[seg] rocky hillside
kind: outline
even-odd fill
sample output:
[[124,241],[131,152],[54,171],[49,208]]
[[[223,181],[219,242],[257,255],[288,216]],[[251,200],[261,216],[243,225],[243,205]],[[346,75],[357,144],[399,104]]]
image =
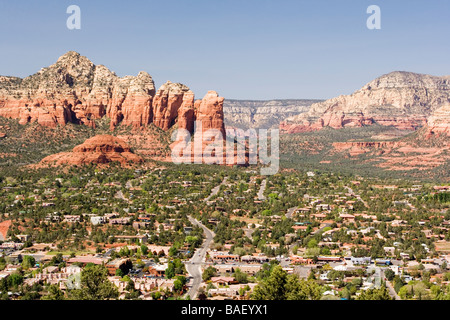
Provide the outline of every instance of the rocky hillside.
[[407,72],[393,72],[376,79],[350,95],[344,95],[322,102],[313,104],[307,112],[287,119],[280,124],[280,129],[285,132],[280,143],[284,163],[295,167],[308,165],[310,169],[345,170],[351,173],[357,172],[363,175],[377,175],[402,177],[449,180],[450,174],[450,95],[450,76],[439,77]]
[[319,130],[324,127],[338,128],[349,127],[360,127],[375,124],[386,126],[393,126],[400,129],[414,130],[427,124],[428,118],[438,109],[450,104],[450,76],[441,77],[407,72],[393,72],[382,76],[365,85],[364,87],[350,95],[344,95],[319,103],[313,104],[307,113],[285,119],[280,128],[287,132],[303,132]]
[[224,103],[224,108],[225,122],[226,126],[231,127],[244,129],[253,128],[278,128],[280,122],[289,117],[301,114],[309,110],[310,105],[322,101],[320,100],[303,99],[295,100],[291,99],[287,100],[270,100],[266,101],[260,100],[227,100]]

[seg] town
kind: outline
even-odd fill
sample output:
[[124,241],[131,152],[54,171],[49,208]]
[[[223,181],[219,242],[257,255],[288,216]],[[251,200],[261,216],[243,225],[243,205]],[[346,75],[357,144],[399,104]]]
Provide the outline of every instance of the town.
[[107,170],[94,166],[70,167],[63,171],[41,170],[2,171],[0,177],[0,298],[14,300],[113,299],[166,300],[176,299],[225,300],[412,300],[450,300],[450,185],[351,176],[315,171],[303,172],[284,169],[272,176],[263,176],[254,168],[176,165],[165,163],[136,169],[111,165]]

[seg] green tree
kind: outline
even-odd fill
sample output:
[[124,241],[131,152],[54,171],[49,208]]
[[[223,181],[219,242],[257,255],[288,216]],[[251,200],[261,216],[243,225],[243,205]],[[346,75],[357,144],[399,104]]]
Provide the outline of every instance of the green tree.
[[141,245],[141,253],[145,256],[147,255],[149,251],[147,246],[143,245]]
[[382,288],[376,289],[369,289],[362,291],[360,295],[358,296],[356,300],[392,300],[392,299],[389,294],[388,289],[384,286],[380,287]]
[[125,276],[123,275],[125,275],[123,271],[119,268],[119,269],[116,270],[115,275],[121,277],[121,278]]
[[237,282],[238,282],[243,284],[248,283],[248,278],[247,274],[243,272],[238,268],[235,270],[234,277]]
[[286,288],[287,289],[286,300],[319,300],[322,295],[320,286],[313,280],[299,280],[296,275],[289,275]]
[[36,263],[35,258],[27,255],[23,257],[22,263],[22,267],[27,270],[28,269],[34,267]]
[[252,298],[256,300],[318,300],[322,297],[320,286],[313,280],[302,280],[300,281],[296,275],[287,275],[287,272],[283,270],[281,266],[278,265],[273,268],[271,274],[267,279],[263,280],[256,286],[252,295]]
[[48,295],[43,296],[42,295],[41,300],[63,300],[65,299],[64,294],[57,285],[50,285],[47,290],[48,291]]
[[203,272],[202,277],[203,281],[207,281],[211,279],[211,278],[216,276],[217,274],[217,269],[211,266],[208,266]]
[[23,276],[20,274],[16,272],[12,274],[7,278],[8,280],[8,287],[12,287],[16,288],[21,284],[23,283]]
[[390,269],[387,269],[384,273],[386,277],[389,281],[392,281],[394,279],[395,275],[394,271]]
[[282,270],[282,266],[275,266],[272,271],[269,277],[264,281],[258,284],[254,289],[253,295],[253,299],[258,300],[286,300],[286,293],[287,275],[286,271]]
[[8,283],[7,278],[2,278],[0,281],[0,292],[5,293],[9,292],[8,291]]
[[116,287],[107,279],[108,273],[107,269],[102,265],[88,265],[81,271],[81,289],[73,289],[70,293],[70,298],[76,300],[100,300],[113,299],[118,297],[118,291]]
[[168,268],[165,271],[165,275],[167,279],[172,279],[175,275],[175,267],[173,262],[171,260],[168,264]]
[[183,288],[183,283],[179,280],[178,279],[174,281],[174,290],[179,293],[182,292]]

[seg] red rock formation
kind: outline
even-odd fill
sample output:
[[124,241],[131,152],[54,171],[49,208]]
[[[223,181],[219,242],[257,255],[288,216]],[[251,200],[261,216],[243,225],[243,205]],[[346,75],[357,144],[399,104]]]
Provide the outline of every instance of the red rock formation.
[[179,128],[185,128],[192,133],[194,129],[194,121],[200,118],[205,129],[216,128],[224,133],[223,120],[223,98],[219,98],[215,92],[209,92],[203,100],[198,103],[196,112],[194,104],[194,94],[187,86],[169,81],[162,85],[156,93],[153,80],[150,75],[145,72],[140,72],[136,77],[128,76],[121,78],[104,66],[100,65],[96,66],[88,59],[75,52],[71,51],[59,58],[56,63],[24,79],[13,77],[0,77],[0,116],[17,119],[23,124],[35,121],[44,126],[53,127],[71,122],[86,125],[95,126],[95,119],[100,119],[105,116],[111,119],[111,130],[120,123],[137,127],[143,127],[152,123],[163,130],[169,130],[180,118]]
[[184,94],[190,91],[188,87],[182,84],[178,83],[173,83],[168,81],[160,87],[156,93],[153,102],[153,123],[158,127],[164,130],[167,130],[173,126],[178,115],[178,111],[183,103]]
[[201,123],[202,132],[212,129],[218,129],[224,138],[226,134],[224,123],[223,106],[224,98],[219,96],[216,91],[209,91],[201,101],[196,101],[195,111],[195,115],[196,121]]
[[[166,131],[170,129],[178,122],[178,129],[185,129],[193,135],[195,122],[201,123],[196,134],[203,135],[211,129],[216,129],[221,134],[224,144],[226,135],[224,124],[223,106],[224,98],[219,96],[215,91],[209,91],[203,99],[195,101],[194,93],[185,85],[168,81],[155,92],[154,82],[150,75],[142,71],[136,76],[119,77],[103,65],[94,65],[91,61],[75,52],[71,51],[60,57],[56,63],[24,79],[12,77],[0,77],[0,116],[18,119],[21,124],[36,122],[44,126],[53,127],[71,122],[95,127],[95,120],[107,116],[110,120],[110,128],[113,129],[120,124],[142,129],[152,123],[157,127]],[[117,158],[121,162],[126,161],[117,155],[89,150],[80,152],[81,146],[74,149],[74,153],[65,153],[47,157],[43,162],[78,164],[91,162],[100,163],[112,161]],[[209,146],[208,141],[203,141],[202,152]],[[156,153],[153,148],[144,147],[150,153]],[[155,132],[150,132],[149,136],[156,136]],[[129,151],[119,152],[120,156]]]
[[190,148],[185,145],[185,151],[190,153],[190,158],[183,153],[178,153],[179,149],[174,149],[179,147],[181,142],[185,140],[185,131],[178,133],[176,141],[170,146],[177,156],[186,156],[185,161],[192,163],[214,163],[226,165],[232,165],[237,164],[239,158],[239,164],[248,164],[248,150],[241,158],[235,149],[233,153],[233,159],[227,159],[226,132],[224,123],[223,106],[224,98],[219,96],[217,92],[213,91],[209,91],[202,100],[196,100],[194,103],[194,97],[191,91],[185,93],[182,106],[178,109],[178,129],[186,129],[189,133],[193,134],[193,139],[188,141],[191,141]]
[[49,156],[43,159],[40,164],[43,165],[57,166],[62,165],[81,165],[94,163],[95,164],[106,164],[112,162],[118,162],[123,165],[143,162],[142,158],[133,153],[128,145],[122,140],[116,137],[108,135],[98,135],[87,140],[82,144],[75,147],[72,152],[64,152]]
[[153,79],[145,72],[140,72],[136,77],[128,76],[121,78],[102,65],[96,66],[88,59],[72,51],[60,57],[56,63],[47,68],[43,68],[39,72],[24,79],[12,77],[0,77],[0,116],[19,119],[21,124],[35,121],[44,126],[53,127],[71,122],[93,126],[95,119],[99,119],[106,115],[111,118],[112,126],[117,125],[122,119],[125,125],[144,126],[150,124],[152,115],[151,104],[152,97],[155,93]]
[[184,129],[192,133],[194,132],[195,112],[194,103],[195,105],[194,96],[194,92],[190,91],[185,92],[183,96],[183,100],[181,106],[178,110],[178,129]]

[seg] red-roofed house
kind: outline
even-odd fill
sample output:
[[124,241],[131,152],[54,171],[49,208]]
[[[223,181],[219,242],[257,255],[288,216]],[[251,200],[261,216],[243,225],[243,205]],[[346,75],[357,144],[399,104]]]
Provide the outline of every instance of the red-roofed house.
[[345,221],[350,222],[354,222],[355,220],[355,216],[354,216],[350,214],[341,214],[340,217],[341,218]]
[[212,283],[215,283],[223,285],[227,285],[237,283],[237,281],[232,277],[212,277],[211,280]]
[[68,261],[68,263],[72,264],[73,263],[80,263],[84,265],[91,263],[95,264],[100,265],[104,263],[106,259],[104,259],[92,256],[76,256],[78,257],[70,258]]

